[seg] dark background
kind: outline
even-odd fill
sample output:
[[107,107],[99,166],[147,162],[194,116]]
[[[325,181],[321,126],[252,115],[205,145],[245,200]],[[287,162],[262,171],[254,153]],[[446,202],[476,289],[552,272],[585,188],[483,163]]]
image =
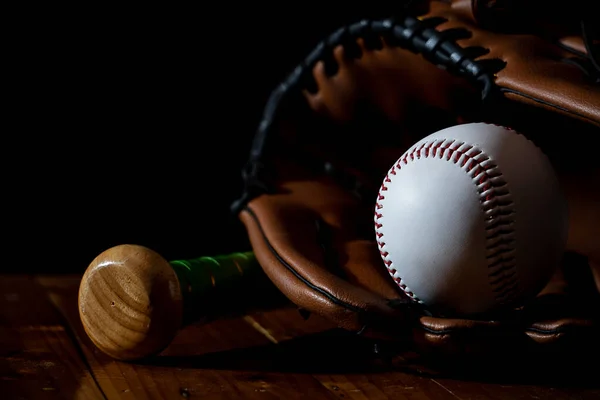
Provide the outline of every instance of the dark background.
[[250,249],[242,224],[228,213],[230,205],[242,192],[240,172],[268,95],[296,64],[304,58],[318,41],[340,26],[364,18],[389,16],[396,10],[371,2],[350,7],[330,5],[327,10],[308,3],[270,3],[266,6],[215,4],[210,7],[177,6],[49,10],[23,14],[9,36],[16,52],[5,60],[15,69],[9,80],[17,87],[11,98],[13,123],[5,124],[3,220],[5,243],[3,270],[11,272],[82,272],[99,252],[121,243],[143,244],[156,250],[168,259],[187,258]]

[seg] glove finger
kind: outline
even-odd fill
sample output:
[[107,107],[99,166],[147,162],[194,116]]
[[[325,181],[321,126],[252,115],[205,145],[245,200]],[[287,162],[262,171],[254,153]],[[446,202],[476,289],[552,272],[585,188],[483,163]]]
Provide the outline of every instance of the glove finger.
[[[567,51],[535,35],[524,35],[519,38],[519,45],[515,46],[514,38],[509,35],[499,35],[458,18],[450,5],[433,1],[429,16],[441,17],[447,20],[435,28],[442,32],[449,29],[468,29],[471,36],[456,41],[463,48],[481,48],[486,50],[477,58],[478,62],[487,62],[490,67],[496,69],[495,84],[506,89],[505,97],[530,104],[544,103],[556,113],[565,113],[569,116],[599,125],[600,115],[598,105],[600,105],[600,90],[580,68],[564,61],[573,55]],[[560,90],[548,90],[548,88],[560,88]],[[530,62],[533,58],[537,62]],[[544,84],[539,84],[542,79]]]

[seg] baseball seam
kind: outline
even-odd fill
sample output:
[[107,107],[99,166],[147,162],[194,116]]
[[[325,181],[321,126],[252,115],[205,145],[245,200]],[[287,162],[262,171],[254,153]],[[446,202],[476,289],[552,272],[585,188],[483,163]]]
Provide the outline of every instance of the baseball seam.
[[382,231],[383,223],[386,184],[390,183],[402,166],[421,158],[437,158],[444,159],[457,165],[471,177],[478,193],[482,211],[485,216],[486,246],[486,255],[489,282],[497,302],[501,304],[510,303],[518,293],[518,280],[516,264],[514,217],[516,213],[507,184],[498,166],[481,150],[471,145],[451,139],[437,139],[432,141],[427,141],[407,152],[390,168],[381,185],[376,203],[374,216],[376,239],[382,259],[392,277],[405,294],[418,303],[423,303],[398,274],[393,261],[389,256]]

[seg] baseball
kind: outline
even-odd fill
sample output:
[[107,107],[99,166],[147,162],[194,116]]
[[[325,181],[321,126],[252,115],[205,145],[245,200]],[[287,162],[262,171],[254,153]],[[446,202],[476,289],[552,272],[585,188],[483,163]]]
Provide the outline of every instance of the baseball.
[[423,138],[406,151],[389,170],[383,181],[377,198],[374,217],[376,238],[383,261],[393,279],[410,298],[446,315],[473,315],[521,305],[539,293],[548,282],[560,262],[565,250],[568,230],[567,207],[558,179],[548,158],[534,143],[514,130],[485,123],[469,123],[449,127]]

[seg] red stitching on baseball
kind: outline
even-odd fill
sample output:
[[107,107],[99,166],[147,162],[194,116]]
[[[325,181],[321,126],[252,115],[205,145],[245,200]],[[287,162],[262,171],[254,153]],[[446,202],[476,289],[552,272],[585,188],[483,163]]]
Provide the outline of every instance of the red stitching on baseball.
[[[437,157],[441,159],[446,155],[446,160],[456,164],[471,176],[478,190],[482,211],[486,217],[486,231],[488,270],[488,277],[497,301],[501,303],[510,302],[517,293],[516,261],[514,243],[513,215],[515,212],[512,201],[502,174],[497,167],[483,151],[471,145],[453,140],[440,139],[430,142],[426,142],[414,148],[398,159],[385,176],[384,182],[391,182],[391,175],[396,175],[399,170],[410,161],[422,158]],[[380,202],[385,199],[381,192],[389,189],[382,183],[376,203],[374,219],[377,243],[384,263],[393,278],[404,293],[417,302],[423,303],[408,287],[399,276],[393,276],[397,271],[393,266],[393,261],[386,258],[390,254],[384,250],[385,243],[382,239],[384,235],[380,230],[384,225],[379,221],[383,216],[384,204]]]

